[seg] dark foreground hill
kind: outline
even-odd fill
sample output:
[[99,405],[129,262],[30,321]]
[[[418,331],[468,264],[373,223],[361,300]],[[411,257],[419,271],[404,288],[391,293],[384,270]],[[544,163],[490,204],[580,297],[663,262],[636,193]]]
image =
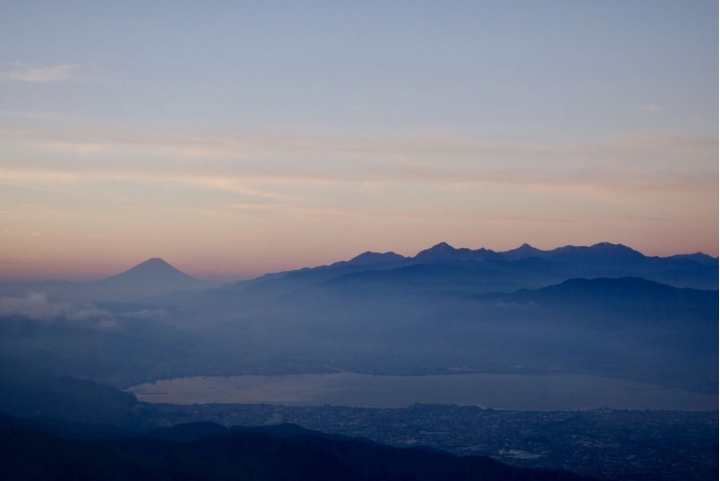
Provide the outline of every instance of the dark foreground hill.
[[[5,479],[32,480],[115,480],[123,479],[146,480],[346,480],[464,480],[569,481],[589,479],[566,472],[514,468],[485,457],[461,457],[435,450],[419,448],[399,449],[355,439],[327,436],[291,425],[249,429],[243,428],[226,430],[218,425],[211,435],[207,423],[185,426],[167,434],[164,440],[156,431],[152,436],[114,440],[85,440],[67,439],[23,428],[21,420],[1,417],[0,425],[0,478]],[[176,432],[182,432],[182,440],[171,439]]]
[[0,359],[0,411],[23,417],[53,418],[66,422],[82,422],[115,425],[127,428],[141,426],[141,420],[131,412],[137,401],[132,394],[119,391],[109,386],[67,376],[57,376],[45,370],[31,368],[8,359]]

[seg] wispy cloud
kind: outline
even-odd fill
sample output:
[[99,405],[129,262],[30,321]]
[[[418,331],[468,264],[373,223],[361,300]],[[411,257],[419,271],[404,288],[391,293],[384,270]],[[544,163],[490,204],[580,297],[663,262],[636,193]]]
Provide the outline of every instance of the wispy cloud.
[[43,293],[32,292],[23,297],[0,297],[0,315],[15,315],[38,320],[50,320],[63,317],[69,320],[77,321],[100,320],[109,321],[112,317],[108,312],[86,304],[74,304],[68,301],[51,300]]
[[11,66],[0,71],[0,80],[7,81],[27,82],[36,83],[47,83],[60,82],[72,80],[82,80],[87,78],[81,74],[79,65],[75,64],[61,64],[46,66],[42,66],[15,62]]
[[251,134],[202,135],[178,132],[117,131],[99,128],[45,129],[0,124],[0,145],[6,146],[4,158],[0,157],[0,177],[6,182],[81,182],[105,180],[174,183],[271,199],[293,200],[290,186],[390,185],[394,184],[469,185],[507,185],[537,189],[633,190],[654,191],[717,191],[718,138],[690,138],[669,132],[639,132],[613,138],[595,144],[521,142],[506,142],[433,136],[370,137]]

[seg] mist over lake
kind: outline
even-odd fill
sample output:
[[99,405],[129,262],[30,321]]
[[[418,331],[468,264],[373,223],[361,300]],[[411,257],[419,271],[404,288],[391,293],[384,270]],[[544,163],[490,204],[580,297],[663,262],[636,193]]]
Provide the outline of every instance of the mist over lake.
[[577,410],[601,408],[700,411],[717,409],[718,395],[619,379],[580,374],[532,374],[526,375],[472,374],[410,376],[376,376],[343,372],[341,373],[261,376],[199,377],[179,378],[141,384],[128,389],[141,401],[155,403],[192,404],[215,403],[259,403],[308,406],[329,404],[338,406],[392,408],[406,407],[415,403],[473,405],[489,408],[516,410]]

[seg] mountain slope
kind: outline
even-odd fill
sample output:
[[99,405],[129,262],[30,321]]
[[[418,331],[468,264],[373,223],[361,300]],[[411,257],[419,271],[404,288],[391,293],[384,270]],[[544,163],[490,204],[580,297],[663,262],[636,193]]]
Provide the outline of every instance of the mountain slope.
[[6,359],[0,359],[0,411],[23,417],[48,417],[71,422],[105,423],[120,426],[138,426],[141,422],[132,412],[132,408],[138,403],[133,394],[119,391],[111,387],[66,376],[56,376],[48,371],[31,368]]
[[710,256],[701,252],[696,252],[698,253],[675,255],[667,257],[667,259],[684,260],[688,260],[696,262],[700,264],[706,265],[718,268],[718,258]]
[[621,278],[571,279],[558,284],[534,290],[522,290],[512,294],[501,295],[489,294],[484,297],[491,299],[502,299],[513,302],[531,302],[537,304],[563,306],[585,305],[595,307],[599,304],[618,307],[630,307],[646,309],[668,308],[681,310],[686,309],[705,309],[716,310],[718,303],[718,290],[701,290],[686,288],[678,288],[636,277]]

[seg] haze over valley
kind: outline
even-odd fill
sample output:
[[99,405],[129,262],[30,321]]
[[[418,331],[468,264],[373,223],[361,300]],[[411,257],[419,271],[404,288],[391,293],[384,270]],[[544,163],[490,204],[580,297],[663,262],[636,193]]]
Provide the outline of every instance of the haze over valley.
[[479,373],[584,373],[717,394],[717,343],[717,258],[699,254],[694,256],[648,257],[626,246],[603,243],[588,247],[569,246],[542,252],[527,245],[501,254],[485,249],[456,249],[443,242],[408,258],[390,253],[367,253],[330,265],[273,274],[212,288],[177,270],[160,259],[152,259],[108,279],[86,283],[27,283],[2,285],[3,352],[14,359],[52,369],[59,374],[78,376],[124,388],[145,382],[177,377],[352,372],[361,374],[404,375]]

